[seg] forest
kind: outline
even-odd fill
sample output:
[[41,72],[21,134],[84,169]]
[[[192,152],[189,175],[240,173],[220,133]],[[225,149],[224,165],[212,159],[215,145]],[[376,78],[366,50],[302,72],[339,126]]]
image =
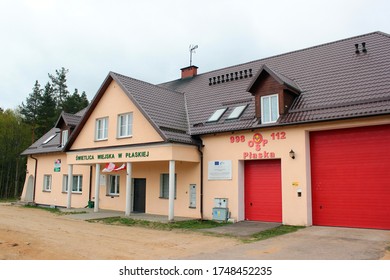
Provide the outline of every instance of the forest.
[[26,173],[26,157],[20,155],[24,150],[41,137],[54,126],[62,111],[69,113],[75,113],[83,109],[90,104],[84,91],[80,94],[77,88],[71,93],[68,88],[67,83],[67,74],[69,70],[63,67],[52,74],[48,74],[48,80],[43,88],[37,79],[34,84],[30,93],[26,93],[26,98],[24,102],[15,109],[10,109],[0,108],[0,200],[18,199],[21,195]]

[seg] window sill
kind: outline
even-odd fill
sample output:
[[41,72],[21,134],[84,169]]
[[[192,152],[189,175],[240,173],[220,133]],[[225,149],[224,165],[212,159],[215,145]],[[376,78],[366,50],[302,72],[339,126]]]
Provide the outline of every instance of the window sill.
[[[73,192],[73,191],[70,193],[77,195],[82,195],[82,192]],[[62,191],[63,194],[68,194],[68,192],[66,191]]]
[[126,136],[117,136],[118,141],[119,139],[123,139],[132,138],[133,136],[134,135],[130,135]]
[[108,141],[108,138],[103,138],[105,139],[96,139],[93,141],[97,142]]
[[[159,197],[159,199],[164,199],[168,200],[170,198],[166,197]],[[176,200],[176,196],[174,199]]]
[[52,191],[50,190],[43,190],[43,192],[50,193]]
[[115,197],[119,197],[119,194],[108,194],[105,196],[113,198]]

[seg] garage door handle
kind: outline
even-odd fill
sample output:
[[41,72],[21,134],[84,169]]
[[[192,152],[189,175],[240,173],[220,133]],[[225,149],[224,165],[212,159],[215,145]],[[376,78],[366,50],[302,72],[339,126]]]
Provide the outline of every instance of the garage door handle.
[[321,209],[324,207],[321,205],[318,207]]
[[252,206],[252,203],[250,203],[250,206]]

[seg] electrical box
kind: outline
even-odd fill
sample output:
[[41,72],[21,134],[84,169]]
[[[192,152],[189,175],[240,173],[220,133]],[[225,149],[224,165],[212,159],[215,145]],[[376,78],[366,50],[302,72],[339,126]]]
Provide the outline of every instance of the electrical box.
[[214,198],[214,207],[221,208],[227,208],[228,206],[228,199],[226,198]]
[[213,210],[213,216],[212,214],[213,220],[220,221],[227,221],[229,217],[229,210],[228,208],[214,207]]

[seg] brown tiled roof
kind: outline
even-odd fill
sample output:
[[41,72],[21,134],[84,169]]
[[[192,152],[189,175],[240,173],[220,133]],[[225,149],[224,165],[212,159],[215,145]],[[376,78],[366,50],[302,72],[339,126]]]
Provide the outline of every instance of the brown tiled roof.
[[54,127],[39,139],[31,145],[31,146],[21,153],[21,155],[26,155],[39,154],[56,152],[60,152],[62,151],[62,147],[60,145],[60,129]]
[[[275,125],[282,125],[368,116],[384,114],[390,114],[390,36],[381,32],[376,32],[279,55],[201,74],[193,78],[169,82],[160,85],[186,94],[191,135],[195,135],[243,129],[249,129],[264,126],[255,118],[254,107],[254,99],[247,89],[253,82],[257,75],[235,79],[235,73],[251,69],[252,74],[265,68],[273,71],[282,82],[299,88],[301,93],[297,98],[287,114],[281,116]],[[242,116],[237,120],[226,120],[227,117],[235,105],[250,104]],[[218,108],[229,108],[218,122],[207,123],[207,119]],[[233,73],[234,79],[222,82],[222,76]],[[359,44],[360,54],[355,54],[355,44]],[[362,46],[365,41],[367,52],[363,52]],[[217,81],[214,85],[214,76]]]

